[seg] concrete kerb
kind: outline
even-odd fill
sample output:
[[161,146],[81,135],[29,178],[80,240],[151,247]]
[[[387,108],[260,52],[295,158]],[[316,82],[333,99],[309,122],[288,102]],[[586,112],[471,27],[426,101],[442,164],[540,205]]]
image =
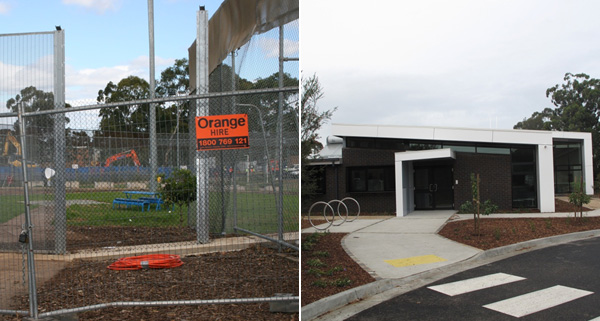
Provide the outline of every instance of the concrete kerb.
[[[301,312],[301,320],[342,320],[383,301],[416,289],[439,280],[470,269],[528,252],[566,243],[588,239],[600,236],[600,230],[586,231],[560,235],[518,243],[484,251],[460,262],[441,267],[399,279],[385,279],[377,281],[330,296],[302,307]],[[349,306],[351,302],[361,301]]]

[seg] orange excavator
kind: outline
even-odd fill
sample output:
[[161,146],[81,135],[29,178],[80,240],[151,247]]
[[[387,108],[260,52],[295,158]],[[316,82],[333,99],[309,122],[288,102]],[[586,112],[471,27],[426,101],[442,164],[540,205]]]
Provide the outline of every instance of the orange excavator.
[[111,156],[107,158],[104,167],[109,167],[112,162],[122,159],[127,158],[131,158],[137,167],[141,166],[141,164],[135,151],[136,150],[130,150],[128,151],[122,152]]
[[[6,158],[9,164],[15,167],[21,167],[22,151],[21,145],[11,132],[6,132],[6,138],[2,155],[2,158]],[[17,151],[13,154],[9,154],[9,150],[11,143]],[[38,165],[30,162],[28,162],[26,166],[30,168],[34,167],[38,167]]]

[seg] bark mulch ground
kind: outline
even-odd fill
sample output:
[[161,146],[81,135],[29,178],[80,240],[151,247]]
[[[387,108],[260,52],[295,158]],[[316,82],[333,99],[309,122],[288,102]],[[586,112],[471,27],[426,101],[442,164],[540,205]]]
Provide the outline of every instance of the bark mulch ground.
[[149,227],[105,226],[69,226],[67,232],[67,248],[69,252],[75,252],[85,249],[100,249],[108,247],[114,247],[177,242],[190,241],[196,240],[196,234],[194,230],[186,227]]
[[343,233],[314,233],[314,234],[302,234],[302,268],[301,277],[302,281],[301,288],[301,305],[304,306],[325,297],[359,286],[375,281],[375,279],[346,254],[341,245],[341,240],[347,234]]
[[503,246],[545,237],[589,230],[600,229],[600,217],[585,217],[585,212],[591,209],[583,207],[584,217],[575,217],[574,207],[569,203],[557,199],[555,202],[556,212],[572,212],[573,216],[562,218],[508,218],[504,219],[492,218],[485,218],[485,216],[481,216],[479,234],[475,232],[473,219],[460,221],[448,222],[438,234],[452,240],[484,250]]
[[[182,266],[168,269],[156,269],[125,271],[114,271],[106,268],[116,260],[98,261],[74,261],[43,285],[38,285],[38,299],[40,312],[44,312],[119,301],[156,301],[269,297],[279,293],[290,293],[297,296],[299,292],[299,267],[297,255],[278,252],[270,248],[257,246],[245,250],[184,257]],[[299,313],[270,313],[268,302],[260,304],[223,304],[185,305],[166,307],[115,307],[79,313],[78,320],[291,320],[299,320]],[[28,311],[28,298],[24,295],[13,299],[14,303],[13,309]],[[90,229],[100,243],[111,244],[100,231],[109,232],[104,229]],[[0,316],[0,320],[22,320],[18,316]],[[125,241],[129,238],[124,235],[118,245],[132,245]],[[136,234],[131,228],[124,229]],[[114,237],[114,230],[108,234]]]

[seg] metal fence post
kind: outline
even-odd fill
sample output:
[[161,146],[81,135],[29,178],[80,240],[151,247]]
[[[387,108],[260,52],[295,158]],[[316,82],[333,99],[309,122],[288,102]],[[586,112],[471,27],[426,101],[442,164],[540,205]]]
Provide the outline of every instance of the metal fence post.
[[[54,198],[55,202],[54,211],[55,239],[55,254],[66,254],[66,237],[67,233],[66,214],[66,186],[65,137],[65,113],[56,113],[54,116],[54,166],[55,174],[52,180],[54,184]],[[55,109],[65,109],[65,70],[64,72],[65,56],[64,44],[65,42],[63,30],[55,30],[54,35],[54,104]]]
[[[280,91],[278,97],[278,150],[279,173],[278,171],[279,189],[277,206],[278,214],[278,240],[283,243],[283,147],[284,143],[283,138],[283,102],[284,96],[282,91]],[[283,26],[279,26],[279,31],[279,88],[280,90],[284,87],[284,72],[283,68],[284,58],[284,37]],[[279,250],[282,251],[281,243],[279,243]]]
[[[151,175],[149,185],[151,191],[156,193],[157,185],[156,177],[158,173],[157,153],[156,114],[156,104],[149,104],[150,112],[149,128],[150,150],[150,159]],[[148,0],[148,12],[149,34],[149,65],[150,73],[149,77],[150,95],[151,99],[155,98],[155,64],[154,41],[154,11],[153,0]]]
[[28,186],[29,182],[27,166],[28,162],[27,156],[27,152],[25,124],[23,118],[24,108],[22,104],[19,104],[18,109],[18,116],[20,136],[20,140],[22,151],[22,163],[21,163],[23,175],[25,210],[25,227],[27,235],[27,262],[28,278],[29,312],[30,316],[37,319],[38,315],[37,296],[36,280],[35,265],[33,248],[33,227],[30,209],[29,188]]
[[[207,243],[209,239],[209,186],[207,151],[196,151],[196,178],[197,182],[196,223],[196,229],[197,241],[200,243]],[[209,82],[208,77],[208,13],[202,6],[197,15],[196,63],[196,94],[208,93]],[[209,114],[208,105],[208,99],[196,99],[196,116],[204,116]]]

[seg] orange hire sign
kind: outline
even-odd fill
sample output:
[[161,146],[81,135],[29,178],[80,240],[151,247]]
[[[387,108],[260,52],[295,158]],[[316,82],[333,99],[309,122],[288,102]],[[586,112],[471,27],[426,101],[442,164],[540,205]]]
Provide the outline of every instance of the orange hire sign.
[[196,127],[197,151],[213,150],[238,149],[249,148],[248,131],[248,114],[232,114],[226,115],[206,116],[196,117]]

